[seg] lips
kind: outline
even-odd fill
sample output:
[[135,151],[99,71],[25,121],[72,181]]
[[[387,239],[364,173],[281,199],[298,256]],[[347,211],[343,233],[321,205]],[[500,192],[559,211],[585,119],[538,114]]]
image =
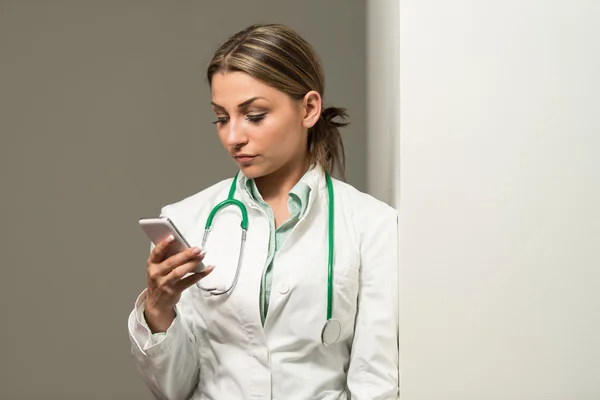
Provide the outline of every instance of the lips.
[[243,163],[248,162],[257,157],[254,155],[242,154],[238,154],[240,155],[235,155],[234,157],[238,162],[242,162]]

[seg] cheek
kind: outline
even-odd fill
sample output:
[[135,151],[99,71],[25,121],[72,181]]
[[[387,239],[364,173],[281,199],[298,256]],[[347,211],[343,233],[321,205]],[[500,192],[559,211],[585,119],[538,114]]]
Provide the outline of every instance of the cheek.
[[265,131],[265,138],[269,138],[270,141],[277,142],[277,144],[286,148],[296,147],[302,134],[301,120],[299,120],[295,114],[287,113],[278,118],[273,118],[269,121],[265,120],[263,127]]
[[284,146],[286,144],[287,132],[287,126],[281,119],[274,117],[270,118],[265,118],[259,125],[250,125],[247,132],[251,132],[251,141],[252,141],[264,148],[271,148]]

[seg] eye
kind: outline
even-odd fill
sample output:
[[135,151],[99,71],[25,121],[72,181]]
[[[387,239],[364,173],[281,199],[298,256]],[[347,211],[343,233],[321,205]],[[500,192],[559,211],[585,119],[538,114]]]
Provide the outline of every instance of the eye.
[[265,113],[253,115],[248,115],[247,114],[246,119],[254,123],[258,123],[264,119],[267,113],[265,111]]
[[212,122],[214,124],[226,124],[228,120],[228,117],[218,117],[217,120]]

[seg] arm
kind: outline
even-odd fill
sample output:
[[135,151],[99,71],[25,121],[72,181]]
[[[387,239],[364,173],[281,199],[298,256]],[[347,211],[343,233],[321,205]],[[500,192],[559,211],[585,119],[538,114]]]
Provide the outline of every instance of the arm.
[[[199,374],[199,346],[195,338],[193,303],[189,298],[189,291],[185,290],[211,271],[185,277],[203,257],[190,250],[165,258],[171,241],[164,240],[156,246],[152,244],[147,268],[148,286],[137,299],[134,309],[129,316],[128,327],[132,353],[134,361],[155,398],[171,400],[188,399],[198,384]],[[165,207],[160,214],[165,216]]]
[[396,211],[388,207],[384,212],[376,216],[370,215],[363,220],[365,228],[360,238],[361,258],[361,267],[357,314],[347,382],[353,400],[397,399],[399,395],[398,311],[398,220]]
[[185,309],[181,301],[176,307],[175,312],[176,316],[171,325],[165,333],[152,334],[144,318],[144,309],[146,297],[146,289],[138,298],[134,309],[129,316],[128,324],[132,355],[135,363],[156,399],[166,399],[170,400],[183,399],[188,399],[198,383],[199,370],[198,347],[193,330],[193,322],[186,315]]

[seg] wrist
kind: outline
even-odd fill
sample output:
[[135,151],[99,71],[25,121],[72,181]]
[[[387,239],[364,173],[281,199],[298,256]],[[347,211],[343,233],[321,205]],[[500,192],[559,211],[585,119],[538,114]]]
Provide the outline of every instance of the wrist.
[[148,326],[153,334],[156,333],[166,332],[171,325],[176,316],[174,308],[167,310],[159,310],[151,306],[147,302],[145,306],[144,313],[144,317]]

